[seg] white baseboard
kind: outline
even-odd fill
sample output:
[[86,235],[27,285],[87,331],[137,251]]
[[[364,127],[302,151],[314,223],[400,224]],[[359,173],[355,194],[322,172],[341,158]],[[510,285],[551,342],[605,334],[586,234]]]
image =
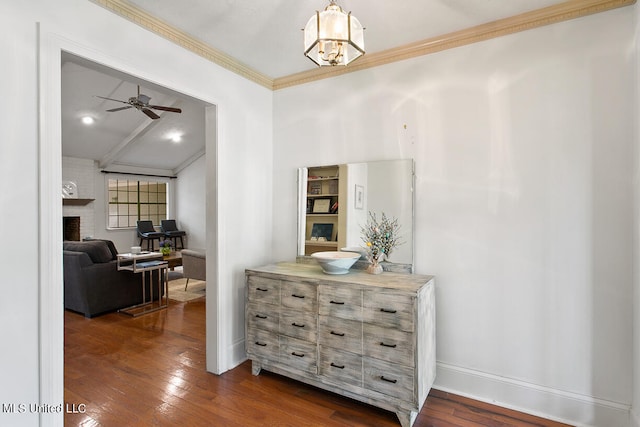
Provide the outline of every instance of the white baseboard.
[[[436,379],[433,388],[537,416],[581,427],[640,427],[640,415],[631,410],[630,405],[608,401],[588,396],[540,386],[491,374],[438,362]],[[247,360],[244,339],[233,344],[230,370]]]
[[229,370],[233,369],[247,360],[247,357],[245,349],[245,340],[244,338],[232,344],[231,351],[231,356],[230,363],[228,369]]
[[[631,427],[630,405],[608,401],[588,396],[540,386],[533,384],[438,362],[437,367],[437,375],[433,388],[534,415],[578,426],[615,427]],[[633,427],[640,427],[636,421]]]

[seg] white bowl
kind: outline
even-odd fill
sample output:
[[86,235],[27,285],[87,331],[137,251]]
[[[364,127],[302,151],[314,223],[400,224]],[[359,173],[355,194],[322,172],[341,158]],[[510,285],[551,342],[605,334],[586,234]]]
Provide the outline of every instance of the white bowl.
[[320,264],[320,265],[324,273],[329,274],[346,274],[354,263],[360,258],[360,254],[358,253],[339,251],[326,251],[324,252],[317,252],[310,255]]
[[341,251],[346,252],[352,252],[360,254],[360,255],[362,259],[366,259],[367,255],[367,251],[365,248],[356,246],[352,246],[348,247],[344,247],[340,249]]

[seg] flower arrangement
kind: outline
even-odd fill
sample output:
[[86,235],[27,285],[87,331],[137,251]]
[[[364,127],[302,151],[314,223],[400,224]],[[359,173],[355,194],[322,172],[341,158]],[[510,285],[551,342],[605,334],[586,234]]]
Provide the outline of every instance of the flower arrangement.
[[383,212],[379,222],[375,213],[369,211],[369,217],[367,223],[362,229],[362,240],[365,244],[368,261],[375,266],[386,257],[387,259],[394,248],[402,243],[399,239],[398,234],[400,227],[396,218],[390,219]]
[[170,254],[173,246],[173,242],[168,239],[163,240],[159,241],[159,244],[160,250],[163,255],[167,255]]

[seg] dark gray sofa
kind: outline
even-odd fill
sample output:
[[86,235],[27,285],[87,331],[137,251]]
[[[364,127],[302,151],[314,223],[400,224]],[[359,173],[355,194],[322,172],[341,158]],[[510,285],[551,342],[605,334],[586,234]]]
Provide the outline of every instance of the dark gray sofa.
[[[92,240],[83,242],[71,241],[63,242],[64,300],[65,309],[71,310],[82,314],[86,317],[91,317],[142,303],[142,275],[147,273],[134,273],[130,271],[118,271],[116,256],[118,252],[113,243],[108,240]],[[154,296],[157,300],[157,271],[154,271],[153,279],[154,289]],[[149,280],[146,280],[146,297],[150,297]]]

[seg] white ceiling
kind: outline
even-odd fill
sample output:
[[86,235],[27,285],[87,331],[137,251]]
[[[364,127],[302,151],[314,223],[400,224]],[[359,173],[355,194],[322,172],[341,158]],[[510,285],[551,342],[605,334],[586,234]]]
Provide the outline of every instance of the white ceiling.
[[[118,165],[163,169],[174,173],[204,152],[204,106],[202,102],[65,53],[62,65],[62,121],[63,155],[97,160],[102,168],[117,169]],[[329,0],[191,0],[187,3],[170,0],[119,0],[138,9],[230,56],[265,76],[277,78],[313,69],[315,65],[302,54],[302,29],[315,11],[324,9]],[[372,2],[368,0],[339,0],[337,4],[357,17],[365,28],[365,48],[368,54],[378,52],[563,2],[558,0],[408,0]],[[183,110],[182,114],[157,111],[162,118],[153,121],[141,112],[134,109],[108,113],[104,110],[124,106],[116,102],[100,99],[96,95],[125,101],[136,95],[138,83],[142,93],[152,97],[151,104],[177,107]],[[177,131],[183,133],[183,141],[177,144],[169,140],[169,135]],[[80,117],[89,114],[97,120],[92,126],[82,124]]]
[[[97,160],[101,169],[126,170],[117,166],[127,166],[160,169],[172,175],[205,152],[205,104],[197,100],[64,52],[62,59],[62,156]],[[140,84],[140,92],[152,98],[149,104],[181,108],[181,114],[155,110],[161,119],[153,120],[134,108],[115,112],[105,110],[126,106],[118,102],[97,98],[101,96],[124,101],[136,96]],[[96,121],[90,125],[84,125],[81,118],[88,115]],[[181,141],[177,143],[170,139],[176,133],[181,134]]]
[[[314,68],[314,64],[302,55],[303,36],[302,29],[316,10],[321,11],[329,4],[329,0],[191,0],[187,3],[173,0],[126,0],[131,4],[217,49],[271,78],[281,77]],[[373,53],[433,37],[563,2],[558,0],[397,0],[393,1],[351,0],[337,0],[345,12],[351,11],[365,28],[365,51]]]

